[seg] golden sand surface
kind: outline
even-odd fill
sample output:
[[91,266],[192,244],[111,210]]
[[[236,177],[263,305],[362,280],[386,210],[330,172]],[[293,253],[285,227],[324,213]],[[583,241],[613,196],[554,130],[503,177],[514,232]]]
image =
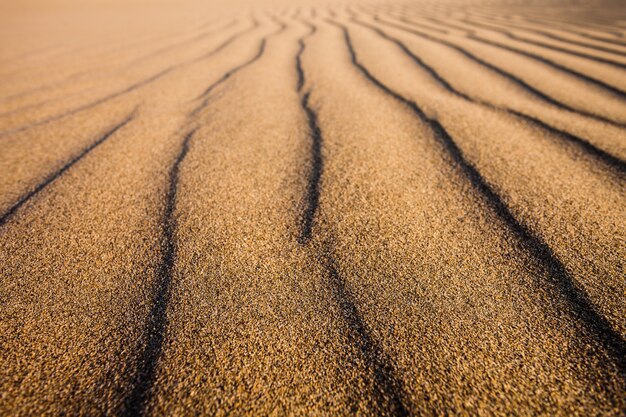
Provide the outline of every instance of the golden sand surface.
[[626,416],[626,8],[621,1],[423,0],[156,0],[4,0],[0,6],[0,416],[94,416],[299,415]]

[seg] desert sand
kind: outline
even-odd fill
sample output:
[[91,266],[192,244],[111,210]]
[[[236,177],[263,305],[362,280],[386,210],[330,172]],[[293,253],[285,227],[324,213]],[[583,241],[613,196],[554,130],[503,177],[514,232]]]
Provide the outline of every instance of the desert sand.
[[626,8],[621,1],[425,0],[234,0],[230,1],[4,0],[0,8],[0,416],[382,415],[545,416],[626,416]]

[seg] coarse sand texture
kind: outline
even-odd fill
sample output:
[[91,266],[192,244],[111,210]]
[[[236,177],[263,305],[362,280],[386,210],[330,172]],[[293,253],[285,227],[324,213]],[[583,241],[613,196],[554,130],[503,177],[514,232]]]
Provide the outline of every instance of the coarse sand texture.
[[0,416],[615,416],[626,416],[626,5],[620,0],[95,0],[5,0],[0,11]]

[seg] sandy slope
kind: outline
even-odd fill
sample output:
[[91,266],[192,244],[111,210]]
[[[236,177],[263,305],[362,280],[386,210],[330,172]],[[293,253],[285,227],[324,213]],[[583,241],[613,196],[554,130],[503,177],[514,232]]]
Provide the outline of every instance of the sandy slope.
[[589,2],[411,1],[296,2],[272,1],[144,2],[98,1],[90,6],[71,0],[2,3],[0,94],[0,415],[623,415],[626,411],[626,12],[616,1]]

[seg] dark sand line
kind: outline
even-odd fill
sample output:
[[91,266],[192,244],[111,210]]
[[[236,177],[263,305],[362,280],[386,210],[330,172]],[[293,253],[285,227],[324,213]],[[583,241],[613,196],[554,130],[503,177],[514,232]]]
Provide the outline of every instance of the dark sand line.
[[[480,43],[488,45],[524,56],[533,60],[541,63],[549,67],[568,74],[588,84],[597,86],[605,90],[620,99],[626,100],[626,92],[617,87],[575,70],[534,53],[530,52],[504,44],[480,37],[469,31],[465,37]],[[441,21],[441,24],[448,25],[448,23]]]
[[[373,394],[376,399],[378,409],[383,413],[396,416],[408,416],[409,412],[402,399],[404,390],[401,381],[396,375],[390,359],[383,353],[378,344],[372,337],[351,295],[337,269],[331,247],[333,245],[324,244],[315,257],[320,260],[328,278],[327,284],[330,289],[334,301],[341,312],[343,321],[346,325],[347,337],[356,347],[374,377],[375,387]],[[312,237],[312,228],[320,197],[320,184],[324,168],[322,152],[323,137],[315,110],[309,104],[310,91],[302,93],[305,77],[301,63],[301,56],[305,49],[304,39],[317,31],[316,26],[304,21],[312,30],[299,40],[300,47],[296,56],[296,70],[298,74],[298,91],[301,95],[301,106],[307,117],[310,135],[312,140],[311,153],[312,165],[307,184],[307,205],[304,215],[304,220],[299,238],[299,244],[306,245]]]
[[176,222],[175,217],[177,190],[179,179],[180,166],[189,150],[189,144],[195,132],[193,129],[184,137],[178,154],[169,171],[169,184],[164,206],[164,211],[162,221],[163,236],[162,247],[162,260],[157,271],[154,285],[152,305],[145,328],[145,346],[143,351],[139,356],[135,365],[135,374],[131,383],[132,388],[124,400],[124,409],[119,415],[127,417],[145,415],[147,406],[152,397],[157,367],[162,354],[167,322],[166,312],[171,295],[171,287],[176,257]]
[[[506,30],[494,27],[477,22],[472,21],[465,19],[460,20],[460,21],[472,27],[485,29],[503,35],[512,40],[526,44],[538,46],[547,49],[563,53],[567,55],[574,56],[595,62],[615,67],[622,69],[626,69],[626,64],[606,58],[604,58],[577,51],[538,41],[519,36]],[[470,29],[466,29],[466,33],[473,31]]]
[[261,39],[258,52],[250,59],[234,67],[227,72],[219,79],[206,88],[196,99],[197,100],[204,99],[191,113],[192,116],[198,113],[207,106],[212,91],[227,80],[236,73],[257,61],[263,54],[265,50],[267,40],[267,36]]
[[465,157],[462,151],[445,129],[438,121],[427,116],[416,103],[396,93],[372,75],[358,60],[347,28],[329,19],[329,22],[342,30],[350,53],[351,62],[369,81],[387,94],[411,109],[419,119],[430,127],[434,137],[453,163],[460,169],[475,191],[492,209],[529,252],[543,267],[549,275],[552,285],[558,290],[558,294],[567,302],[573,316],[584,325],[586,335],[603,347],[612,362],[618,369],[622,379],[626,381],[626,343],[605,317],[599,313],[584,291],[578,288],[564,266],[556,257],[551,248],[515,217],[502,198],[492,188],[477,169]]
[[567,111],[605,123],[622,128],[626,127],[626,125],[597,114],[574,108],[556,99],[536,88],[532,86],[522,79],[505,70],[482,59],[463,48],[453,43],[437,38],[425,33],[410,29],[392,22],[382,19],[378,16],[374,16],[373,19],[384,25],[398,29],[422,38],[451,48],[488,70],[497,74],[516,84],[532,96],[557,108]]
[[449,92],[460,98],[472,103],[494,110],[498,110],[503,111],[512,116],[559,139],[568,143],[577,145],[581,150],[604,165],[619,176],[626,174],[626,162],[619,158],[595,146],[587,140],[558,128],[552,126],[548,123],[537,118],[509,108],[496,106],[480,100],[475,99],[456,89],[435,70],[413,53],[410,50],[405,44],[376,27],[353,18],[352,21],[362,26],[369,28],[381,37],[393,43],[418,66],[428,72],[435,81]]
[[301,95],[305,80],[305,75],[302,66],[301,57],[305,49],[305,39],[316,32],[316,27],[311,25],[310,32],[298,40],[299,46],[295,61],[296,61],[297,83],[296,89],[301,96],[301,106],[307,117],[309,130],[309,134],[311,141],[311,168],[307,183],[307,190],[305,200],[305,207],[302,216],[303,221],[300,230],[299,243],[304,244],[308,242],[311,238],[313,225],[316,213],[319,205],[320,191],[320,183],[323,170],[322,147],[322,137],[320,129],[317,122],[317,116],[313,109],[309,106],[309,101],[310,91]]
[[582,47],[594,50],[608,53],[624,57],[626,57],[626,51],[611,48],[606,46],[602,46],[560,36],[537,28],[524,26],[508,21],[506,23],[498,20],[493,20],[486,17],[481,17],[486,20],[491,24],[496,25],[497,28],[502,29],[502,24],[522,31],[539,35],[545,38],[557,41],[563,43]]
[[59,120],[77,113],[97,106],[103,103],[124,95],[145,86],[182,67],[195,62],[208,58],[222,50],[239,37],[259,26],[257,21],[249,28],[239,32],[216,48],[206,54],[181,63],[174,64],[145,79],[139,81],[121,90],[103,97],[92,102],[60,114],[55,115],[39,121],[2,132],[0,132],[0,138]]
[[68,170],[85,156],[108,139],[115,133],[135,118],[137,110],[137,108],[121,122],[117,124],[84,149],[79,153],[73,157],[60,168],[51,173],[44,179],[31,191],[25,194],[6,211],[0,218],[0,226],[2,226],[28,201],[49,185],[58,179]]
[[[5,97],[0,99],[0,102],[2,102],[52,88],[65,84],[82,76],[89,76],[100,68],[96,64],[96,68],[80,70],[50,84],[46,84]],[[164,48],[160,48],[164,51],[158,51],[152,52],[145,56],[133,60],[126,64],[127,67],[134,63],[146,58],[149,56],[155,56],[168,49],[172,49],[169,47]],[[231,26],[237,21],[233,20],[232,22],[221,28],[205,32],[202,36],[203,38],[211,34],[214,34]],[[193,40],[188,40],[178,43],[178,46],[183,46],[200,39],[195,39]],[[124,45],[119,48],[116,48],[113,52],[127,48],[129,45]],[[60,100],[64,97],[59,97],[54,100]],[[161,39],[160,36],[157,40]]]

